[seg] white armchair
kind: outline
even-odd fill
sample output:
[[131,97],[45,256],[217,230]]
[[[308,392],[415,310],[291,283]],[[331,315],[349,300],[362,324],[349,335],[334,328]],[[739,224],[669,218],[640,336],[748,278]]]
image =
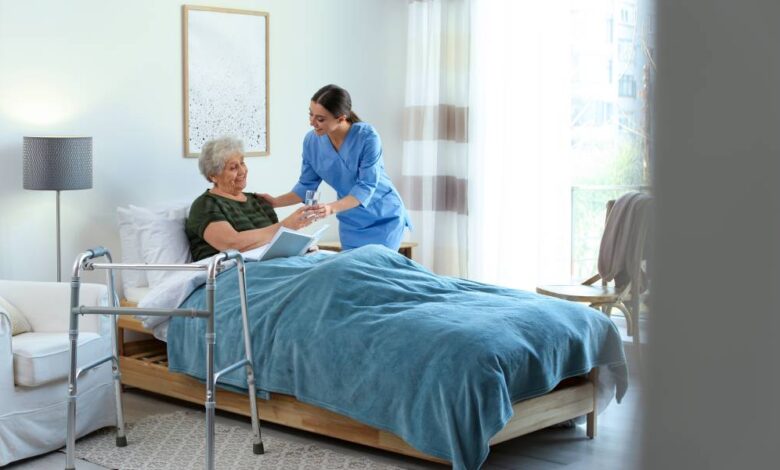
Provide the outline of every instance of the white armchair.
[[[0,312],[0,467],[13,461],[52,451],[64,446],[66,437],[67,381],[69,366],[69,327],[70,283],[7,281],[0,281],[0,295],[20,310],[31,324],[33,331],[12,337],[10,319]],[[78,389],[76,431],[78,438],[99,428],[116,425],[115,401],[110,361],[88,372],[78,380]],[[110,319],[101,315],[83,315],[79,320],[78,364],[81,366],[111,354]],[[105,286],[96,284],[82,284],[80,292],[81,305],[92,306],[104,304],[107,290]]]

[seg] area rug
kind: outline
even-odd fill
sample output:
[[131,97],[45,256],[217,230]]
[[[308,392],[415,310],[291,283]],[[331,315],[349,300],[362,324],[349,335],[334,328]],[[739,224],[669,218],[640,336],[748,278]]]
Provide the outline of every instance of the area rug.
[[[179,411],[173,413],[150,416],[127,426],[128,447],[115,447],[115,432],[113,428],[104,429],[77,441],[76,457],[108,468],[125,470],[138,469],[160,470],[167,469],[188,469],[203,468],[205,460],[205,418],[203,413]],[[265,454],[256,456],[252,451],[252,436],[248,428],[216,423],[215,434],[216,468],[221,469],[339,470],[343,469],[356,470],[397,470],[401,468],[376,462],[364,457],[350,455],[323,448],[313,444],[302,443],[275,436],[263,435]]]

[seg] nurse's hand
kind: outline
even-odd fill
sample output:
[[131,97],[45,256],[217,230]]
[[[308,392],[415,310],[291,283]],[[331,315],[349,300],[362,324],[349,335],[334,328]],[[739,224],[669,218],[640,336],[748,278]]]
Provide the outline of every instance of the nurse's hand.
[[255,192],[256,196],[260,197],[265,200],[274,208],[278,207],[278,205],[277,198],[274,197],[269,194],[265,193],[256,193]]
[[322,219],[334,214],[335,213],[331,205],[332,204],[319,204],[312,207],[312,212],[316,217],[316,219]]

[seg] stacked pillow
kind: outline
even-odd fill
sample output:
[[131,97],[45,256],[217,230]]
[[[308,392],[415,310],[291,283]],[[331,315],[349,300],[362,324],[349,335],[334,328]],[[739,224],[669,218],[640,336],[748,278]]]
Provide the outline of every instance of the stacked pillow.
[[[122,258],[122,263],[171,264],[189,263],[191,259],[189,243],[184,229],[190,203],[181,202],[167,207],[145,208],[131,205],[117,208]],[[121,273],[123,290],[159,285],[173,271],[156,271],[122,270]]]

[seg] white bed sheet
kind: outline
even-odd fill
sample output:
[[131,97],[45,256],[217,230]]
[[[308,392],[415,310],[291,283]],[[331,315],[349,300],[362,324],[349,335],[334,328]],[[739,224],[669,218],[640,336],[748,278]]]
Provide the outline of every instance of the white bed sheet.
[[[138,307],[147,308],[176,308],[196,289],[205,283],[207,275],[207,271],[174,271],[160,284],[149,288],[143,293],[139,288],[138,294],[142,294],[138,302]],[[143,323],[144,327],[152,331],[155,338],[167,342],[167,331],[170,317],[162,316],[152,316],[136,315]],[[191,264],[207,265],[211,262],[211,257]],[[336,252],[320,250],[318,252],[336,256]],[[235,264],[231,260],[229,264]]]
[[146,295],[152,288],[145,286],[143,287],[128,287],[124,289],[124,298],[129,301],[138,304]]

